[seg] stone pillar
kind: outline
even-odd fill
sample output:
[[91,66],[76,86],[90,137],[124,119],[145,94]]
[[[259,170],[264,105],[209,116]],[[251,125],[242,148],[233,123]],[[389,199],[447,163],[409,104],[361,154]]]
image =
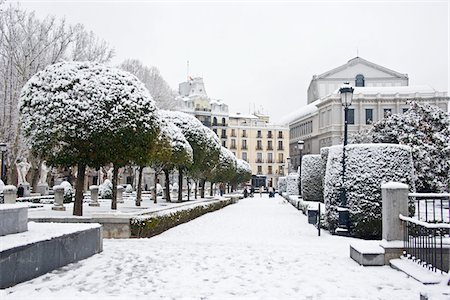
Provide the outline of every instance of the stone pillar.
[[408,198],[409,188],[406,184],[395,182],[389,182],[381,185],[382,197],[382,239],[389,241],[403,240],[403,228],[401,220],[399,219],[399,215],[408,216]]
[[42,196],[48,195],[49,193],[49,188],[47,183],[38,183],[37,188],[37,193],[38,193]]
[[97,185],[91,185],[89,188],[91,196],[91,203],[90,201],[89,206],[93,206],[97,207],[101,205],[99,204],[98,200],[98,196],[99,188]]
[[124,203],[123,196],[123,188],[120,184],[118,187],[117,185],[117,203]]
[[17,194],[17,189],[15,186],[11,185],[6,185],[3,190],[4,198],[4,203],[7,204],[16,204]]
[[52,206],[52,210],[66,211],[64,210],[66,210],[63,204],[64,196],[64,187],[60,185],[57,185],[53,187],[54,193],[54,205]]

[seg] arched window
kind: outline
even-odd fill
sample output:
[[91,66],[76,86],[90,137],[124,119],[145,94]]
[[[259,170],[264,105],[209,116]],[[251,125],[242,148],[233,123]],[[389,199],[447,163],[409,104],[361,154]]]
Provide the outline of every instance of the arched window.
[[217,119],[215,116],[213,119],[213,125],[216,126],[217,126]]
[[225,118],[222,118],[222,125],[225,126],[226,125],[226,121]]
[[365,85],[365,80],[363,75],[362,74],[358,74],[355,79],[355,86],[358,87],[364,87]]

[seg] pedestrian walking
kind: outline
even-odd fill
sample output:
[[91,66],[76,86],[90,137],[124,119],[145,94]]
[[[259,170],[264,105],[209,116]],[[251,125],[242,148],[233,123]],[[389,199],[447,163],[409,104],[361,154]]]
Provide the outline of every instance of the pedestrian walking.
[[262,185],[259,189],[260,197],[262,197],[263,187]]

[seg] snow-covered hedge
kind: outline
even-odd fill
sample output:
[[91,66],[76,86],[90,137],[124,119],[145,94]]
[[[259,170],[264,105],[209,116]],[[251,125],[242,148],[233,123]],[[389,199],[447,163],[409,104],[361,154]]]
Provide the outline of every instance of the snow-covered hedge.
[[73,198],[74,192],[72,185],[67,181],[62,181],[60,185],[61,186],[64,188],[64,198],[63,202],[65,203],[69,203],[72,202]]
[[298,195],[299,191],[298,185],[299,183],[299,174],[297,173],[291,173],[287,176],[286,183],[286,191],[288,195]]
[[285,177],[279,177],[278,180],[278,192],[281,196],[281,192],[282,193],[286,192],[287,188],[286,183],[287,185],[287,178]]
[[[414,191],[414,171],[410,146],[391,144],[356,144],[346,146],[346,163],[345,186],[347,190],[347,205],[350,211],[350,230],[353,235],[365,238],[381,238],[382,209],[381,184],[391,181],[406,183],[411,187],[411,191]],[[342,183],[342,146],[332,146],[329,151],[324,184],[324,199],[326,207],[326,217],[329,228],[334,231],[338,224],[338,214],[337,209],[340,204],[340,191]],[[414,209],[412,202],[409,209]]]
[[321,168],[322,166],[322,162],[321,155],[306,155],[302,157],[301,176],[301,186],[302,198],[307,201],[318,201],[323,202],[322,176]]
[[99,197],[105,199],[112,199],[112,191],[113,187],[112,182],[108,179],[106,179],[99,187]]

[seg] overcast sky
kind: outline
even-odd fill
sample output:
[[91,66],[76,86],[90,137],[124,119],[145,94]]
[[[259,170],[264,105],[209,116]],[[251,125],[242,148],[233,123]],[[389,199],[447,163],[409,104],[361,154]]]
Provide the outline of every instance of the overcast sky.
[[111,44],[116,49],[116,56],[112,63],[117,64],[127,58],[135,58],[159,68],[164,77],[175,90],[186,77],[186,61],[190,61],[190,76],[203,76],[208,95],[213,98],[221,99],[228,103],[231,112],[249,112],[249,107],[263,108],[275,122],[290,111],[306,104],[307,89],[312,76],[342,65],[357,55],[357,48],[360,57],[394,70],[409,75],[410,85],[427,84],[441,91],[449,91],[449,1],[396,1],[325,1],[248,2],[238,1],[227,2],[187,1],[158,2],[152,1],[20,1],[23,8],[36,11],[37,16],[53,15],[66,18],[69,23],[81,23]]

